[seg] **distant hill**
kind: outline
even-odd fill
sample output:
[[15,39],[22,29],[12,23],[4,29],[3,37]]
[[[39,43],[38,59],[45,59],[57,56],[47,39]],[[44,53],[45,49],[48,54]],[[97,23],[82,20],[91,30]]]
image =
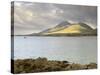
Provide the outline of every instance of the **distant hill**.
[[54,27],[52,28],[47,29],[39,33],[49,33],[61,30],[69,26],[71,24],[69,22],[65,21],[63,22],[62,22]]
[[93,33],[97,33],[97,28],[93,30]]
[[[69,37],[69,35],[73,36],[78,35],[76,36],[81,35],[97,35],[97,29],[93,29],[88,25],[84,23],[74,23],[72,24],[66,21],[65,21],[63,22],[62,22],[56,26],[52,28],[47,29],[37,34],[37,35],[43,35],[48,36],[52,35],[55,36],[60,35],[58,36],[62,35],[60,36],[64,35],[68,35]],[[30,34],[33,35],[34,35],[34,34]],[[36,34],[35,34],[35,35],[36,35]]]

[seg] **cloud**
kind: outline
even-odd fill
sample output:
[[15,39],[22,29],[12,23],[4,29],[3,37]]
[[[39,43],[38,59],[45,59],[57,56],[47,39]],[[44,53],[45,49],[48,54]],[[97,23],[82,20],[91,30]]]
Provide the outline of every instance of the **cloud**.
[[42,3],[37,3],[25,2],[21,2],[15,1],[14,6],[15,10],[14,11],[14,20],[15,32],[13,33],[18,34],[24,34],[29,32],[29,34],[33,32],[33,33],[38,32],[39,32],[48,28],[53,27],[57,24],[61,23],[60,22],[68,20],[68,21],[73,22],[84,22],[89,24],[94,27],[96,27],[97,15],[97,8],[92,6],[93,7],[87,6],[79,6],[58,4]]

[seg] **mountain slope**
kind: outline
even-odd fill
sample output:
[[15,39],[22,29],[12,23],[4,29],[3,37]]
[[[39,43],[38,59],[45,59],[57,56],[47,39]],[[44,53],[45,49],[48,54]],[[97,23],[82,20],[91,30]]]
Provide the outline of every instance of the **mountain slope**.
[[[56,34],[54,35],[59,34],[92,34],[93,30],[91,27],[86,24],[82,23],[79,23],[75,24],[71,24],[64,26],[62,25],[61,27],[61,23],[59,27],[59,25],[53,28],[54,29],[49,29],[49,32],[45,32],[41,34],[46,35],[52,35]],[[57,28],[56,29],[56,27],[57,27]],[[51,32],[50,33],[50,31],[51,31]]]
[[40,35],[46,36],[44,35],[49,36],[50,34],[50,36],[54,35],[53,36],[59,35],[60,36],[74,36],[85,35],[89,36],[87,35],[97,35],[97,29],[93,29],[88,25],[84,23],[74,23],[72,24],[66,21],[65,21],[63,22],[62,22],[54,27],[52,28],[47,29],[39,33],[35,34],[30,34],[33,35],[37,35],[42,36]]
[[71,25],[70,24],[70,23],[66,21],[65,21],[63,22],[62,22],[54,27],[52,28],[50,28],[41,32],[40,31],[40,35],[42,33],[49,33],[61,30]]

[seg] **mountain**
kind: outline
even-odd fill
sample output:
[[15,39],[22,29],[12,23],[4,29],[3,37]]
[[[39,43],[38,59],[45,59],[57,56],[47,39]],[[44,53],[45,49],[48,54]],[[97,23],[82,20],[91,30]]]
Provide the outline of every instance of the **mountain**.
[[62,22],[54,27],[52,28],[50,28],[39,33],[36,35],[40,35],[51,36],[59,36],[57,35],[61,36],[65,35],[64,36],[66,35],[67,36],[74,36],[85,35],[89,36],[87,35],[97,35],[97,29],[94,29],[92,28],[88,25],[84,23],[74,23],[72,24],[66,21]]
[[61,30],[69,26],[71,24],[69,22],[65,21],[63,22],[62,22],[54,27],[52,28],[47,29],[41,32],[40,31],[40,35],[42,33],[49,33]]
[[97,34],[97,28],[95,29],[93,29],[92,33]]

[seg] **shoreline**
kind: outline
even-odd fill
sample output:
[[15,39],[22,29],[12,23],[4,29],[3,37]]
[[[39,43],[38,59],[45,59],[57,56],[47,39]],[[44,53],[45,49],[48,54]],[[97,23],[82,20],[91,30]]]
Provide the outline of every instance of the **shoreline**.
[[12,73],[16,74],[19,73],[17,74],[22,73],[31,73],[42,72],[46,72],[59,71],[63,71],[78,70],[82,70],[93,69],[97,69],[97,63],[91,62],[88,64],[83,64],[85,65],[81,64],[72,62],[74,63],[70,63],[70,62],[66,60],[62,61],[56,60],[48,60],[47,58],[43,58],[39,57],[40,58],[32,59],[23,59],[11,60]]

